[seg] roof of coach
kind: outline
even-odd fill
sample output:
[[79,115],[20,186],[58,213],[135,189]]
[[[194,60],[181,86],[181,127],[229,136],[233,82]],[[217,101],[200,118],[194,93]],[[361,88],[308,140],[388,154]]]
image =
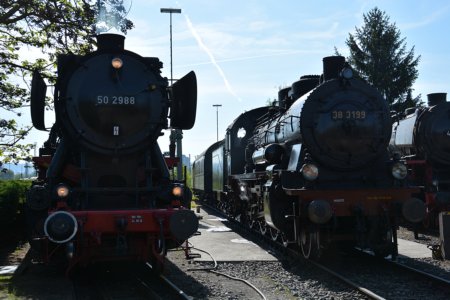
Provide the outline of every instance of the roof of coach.
[[212,151],[216,149],[225,143],[223,139],[221,140],[216,142],[211,145],[204,151],[200,154],[198,155],[194,162],[205,156],[210,153],[212,153]]

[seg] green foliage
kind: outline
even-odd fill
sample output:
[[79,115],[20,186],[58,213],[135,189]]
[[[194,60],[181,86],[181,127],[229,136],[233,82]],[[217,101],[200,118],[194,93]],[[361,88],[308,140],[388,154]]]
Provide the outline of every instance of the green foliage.
[[[186,168],[186,173],[183,173],[183,179],[185,176],[186,182],[186,186],[189,186],[187,187],[192,188],[192,173],[190,168],[184,165],[183,166],[183,171],[185,166]],[[171,178],[176,180],[178,172],[177,171],[177,167],[173,168],[175,169],[170,170]]]
[[0,180],[11,180],[13,179],[15,175],[14,172],[5,168],[0,168],[1,169],[0,174]]
[[31,181],[0,181],[0,225],[9,225],[13,223],[17,217],[17,214],[20,213],[20,209],[25,201],[26,191],[31,185]]
[[[24,145],[20,143],[30,131],[32,127],[28,125],[22,126],[15,121],[16,117],[21,115],[20,109],[29,105],[31,75],[33,70],[39,70],[49,84],[54,84],[55,80],[54,70],[56,65],[56,58],[58,54],[65,53],[83,54],[93,49],[95,32],[95,22],[98,11],[97,0],[60,0],[56,1],[40,0],[1,0],[0,6],[0,110],[8,112],[10,120],[4,119],[6,115],[2,113],[0,120],[0,161],[5,162],[16,161],[26,158],[33,145]],[[112,13],[121,21],[120,28],[125,32],[133,27],[133,23],[125,18],[122,0],[104,0],[100,3],[109,3],[112,8]],[[28,52],[41,53],[42,57],[29,62],[18,54]]]
[[97,22],[96,26],[97,32],[106,31],[112,28],[119,30],[124,33],[133,28],[133,23],[129,20],[125,18],[128,12],[125,6],[124,8],[123,0],[105,0],[99,1],[97,7],[98,11]]
[[265,105],[266,106],[275,106],[278,101],[277,99],[271,99],[270,97],[266,100]]
[[405,38],[401,38],[401,34],[394,23],[390,23],[389,17],[386,13],[375,7],[366,14],[363,15],[364,23],[361,28],[356,28],[356,34],[350,33],[346,43],[350,51],[350,56],[346,59],[354,69],[358,72],[360,77],[376,87],[383,95],[391,106],[392,109],[402,110],[410,106],[415,106],[420,100],[420,95],[414,99],[412,96],[412,86],[418,76],[418,72],[417,68],[420,58],[414,56],[414,46],[409,50],[406,49],[406,45]]
[[186,185],[190,188],[192,189],[192,173],[190,168],[186,168]]
[[9,297],[4,299],[16,299],[11,295],[8,295],[8,286],[10,284],[12,277],[12,275],[0,275],[0,295],[2,295],[7,294],[8,296]]

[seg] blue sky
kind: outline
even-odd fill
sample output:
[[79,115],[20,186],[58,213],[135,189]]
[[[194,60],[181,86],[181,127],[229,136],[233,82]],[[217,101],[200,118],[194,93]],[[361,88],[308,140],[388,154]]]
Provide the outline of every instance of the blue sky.
[[[332,1],[318,0],[312,1],[226,0],[189,0],[183,1],[133,0],[128,17],[136,26],[126,35],[125,48],[144,56],[157,56],[164,62],[163,76],[170,77],[169,28],[169,15],[160,13],[160,7],[182,8],[182,14],[173,14],[173,68],[174,78],[180,78],[191,70],[196,72],[198,83],[198,102],[196,123],[193,129],[184,132],[183,153],[194,158],[216,140],[216,109],[212,104],[221,104],[219,111],[219,139],[223,138],[226,127],[241,113],[246,110],[265,105],[269,99],[275,99],[279,88],[287,86],[303,75],[321,73],[323,57],[333,55],[335,46],[344,55],[349,54],[344,42],[350,33],[354,33],[356,27],[361,27],[363,23],[362,15],[376,6],[387,13],[391,22],[396,24],[409,49],[414,46],[416,56],[420,55],[419,76],[413,87],[413,95],[422,94],[422,99],[426,100],[426,94],[434,92],[449,92],[450,82],[449,69],[450,38],[446,35],[450,25],[450,2],[446,1],[413,0],[367,1],[360,0]],[[168,150],[168,132],[159,141],[161,149]],[[45,140],[39,138],[38,145]]]

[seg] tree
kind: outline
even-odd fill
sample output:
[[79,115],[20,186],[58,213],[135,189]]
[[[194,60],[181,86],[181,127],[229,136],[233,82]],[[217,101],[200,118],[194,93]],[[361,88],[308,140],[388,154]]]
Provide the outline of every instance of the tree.
[[[9,120],[1,118],[0,123],[0,161],[7,162],[20,160],[27,156],[32,145],[22,145],[21,142],[31,129],[31,125],[21,126],[14,119],[22,114],[20,109],[29,106],[31,74],[33,70],[39,70],[50,85],[55,82],[54,72],[57,54],[66,53],[82,54],[92,50],[94,43],[96,14],[105,7],[105,1],[115,11],[107,13],[118,16],[120,29],[125,33],[133,27],[133,23],[125,18],[125,11],[122,4],[123,0],[89,0],[1,0],[0,5],[0,109],[10,116]],[[32,62],[18,53],[37,50],[41,53],[42,57]]]
[[350,33],[346,43],[350,51],[350,55],[347,59],[348,63],[358,72],[359,76],[377,88],[387,100],[393,110],[400,111],[408,107],[417,105],[420,101],[420,95],[414,99],[412,96],[412,86],[418,76],[418,72],[417,68],[420,58],[414,56],[414,46],[407,52],[405,38],[401,38],[401,34],[394,23],[390,23],[389,18],[386,13],[376,7],[363,16],[364,24],[361,28],[357,28],[354,35]]
[[130,20],[126,19],[128,12],[124,4],[124,0],[97,0],[97,20],[96,27],[97,33],[108,31],[112,28],[119,30],[124,33],[133,28],[133,24]]
[[0,180],[12,180],[14,177],[14,172],[6,168],[0,168]]

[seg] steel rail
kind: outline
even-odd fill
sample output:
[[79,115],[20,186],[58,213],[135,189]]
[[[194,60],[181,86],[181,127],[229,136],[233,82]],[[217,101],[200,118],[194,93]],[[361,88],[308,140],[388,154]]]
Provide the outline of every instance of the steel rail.
[[[305,260],[311,263],[317,267],[339,279],[350,286],[354,288],[371,299],[378,300],[385,300],[387,299],[373,292],[368,289],[363,287],[356,283],[326,267],[315,261],[311,260]],[[286,253],[288,253],[292,257],[299,257],[303,258],[300,253],[294,250],[287,247],[284,247],[281,243],[274,241],[268,237],[255,230],[250,229],[243,226],[237,226],[244,230],[249,232],[249,234],[253,234],[257,233],[258,236],[263,238],[265,242],[271,245],[276,245],[280,249]],[[234,221],[236,220],[231,220],[221,211],[216,208],[209,205],[205,206],[227,217],[229,221]],[[234,222],[240,225],[240,223]]]
[[[183,291],[179,288],[165,276],[163,274],[159,274],[159,278],[162,280],[171,288],[180,296],[180,298],[187,300],[191,300],[194,299],[194,298],[188,295]],[[153,269],[152,265],[151,264],[147,262],[146,264],[149,268]]]
[[351,286],[359,291],[372,299],[379,300],[385,300],[387,299],[373,292],[366,288],[362,287],[358,284],[352,281],[338,273],[313,260],[309,260],[307,261],[311,263],[317,267],[323,270],[344,282],[345,283]]
[[417,269],[403,264],[398,262],[386,260],[388,263],[396,265],[397,267],[405,269],[425,277],[427,278],[431,278],[433,280],[438,282],[438,283],[446,285],[450,287],[450,280],[448,280],[433,274]]

